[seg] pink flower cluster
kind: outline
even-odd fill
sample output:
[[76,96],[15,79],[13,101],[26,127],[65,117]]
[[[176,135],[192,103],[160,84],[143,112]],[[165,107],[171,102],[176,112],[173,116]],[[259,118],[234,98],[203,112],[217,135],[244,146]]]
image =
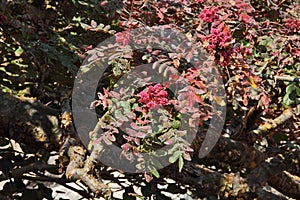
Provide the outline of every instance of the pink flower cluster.
[[154,86],[149,86],[147,89],[147,91],[141,91],[139,94],[140,100],[139,98],[139,103],[147,104],[145,105],[150,109],[155,108],[159,105],[164,105],[168,104],[168,99],[166,98],[168,95],[168,93],[162,88],[161,84],[157,84]]
[[215,20],[219,19],[219,15],[217,14],[218,8],[219,7],[205,7],[200,14],[199,17],[200,18],[204,21],[207,22],[211,23]]
[[300,31],[300,20],[294,19],[295,18],[291,18],[287,19],[287,20],[285,24],[286,27],[292,31],[296,32]]
[[125,46],[125,45],[129,44],[131,35],[128,31],[124,31],[126,32],[118,32],[116,35],[116,42],[117,44]]
[[197,0],[198,3],[203,3],[207,0]]
[[230,31],[227,29],[222,29],[224,30],[213,28],[211,30],[211,34],[206,37],[203,38],[203,41],[208,43],[207,46],[207,47],[211,54],[213,54],[217,51],[221,57],[220,62],[221,65],[224,66],[229,62],[232,52],[233,54],[233,49],[231,44],[233,39],[232,38]]
[[211,34],[207,37],[206,38],[209,42],[208,48],[211,50],[214,49],[218,48],[221,49],[225,49],[230,45],[232,41],[232,37],[230,32],[226,30],[222,30],[213,28],[211,30]]

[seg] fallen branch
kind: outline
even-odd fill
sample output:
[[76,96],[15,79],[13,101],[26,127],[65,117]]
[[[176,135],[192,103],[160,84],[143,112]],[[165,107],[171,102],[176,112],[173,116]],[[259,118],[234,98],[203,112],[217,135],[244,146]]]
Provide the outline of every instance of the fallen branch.
[[49,107],[45,106],[39,102],[30,98],[23,97],[21,98],[8,94],[0,92],[0,127],[1,125],[0,134],[1,136],[13,139],[17,142],[21,144],[26,144],[36,149],[40,147],[49,149],[49,151],[53,150],[57,150],[59,147],[63,133],[60,127],[58,119],[58,115],[60,111]]
[[300,177],[293,175],[286,171],[283,171],[283,172],[274,176],[272,176],[268,182],[268,184],[274,188],[282,193],[286,194],[288,196],[296,199],[300,199]]
[[[291,197],[298,197],[300,191],[298,187],[299,183],[297,183],[298,179],[296,175],[291,175],[295,179],[288,179],[286,173],[299,174],[300,165],[299,161],[300,157],[299,151],[295,151],[288,154],[284,154],[284,157],[279,155],[275,157],[270,158],[264,153],[251,146],[239,141],[237,141],[221,136],[215,147],[213,149],[205,158],[200,160],[201,163],[205,163],[205,165],[214,165],[221,168],[228,165],[232,169],[236,168],[240,170],[247,169],[250,173],[247,178],[248,185],[253,191],[263,187],[264,185],[268,184],[285,195]],[[198,149],[203,139],[202,137],[197,137],[195,142],[193,148]],[[266,191],[262,192],[267,196]],[[281,188],[290,188],[288,189],[279,189]],[[194,155],[198,155],[196,151]],[[272,195],[269,191],[268,195]]]
[[250,172],[247,177],[247,181],[248,181],[252,188],[259,188],[266,184],[272,177],[277,175],[284,171],[285,166],[284,159],[281,155],[277,155],[279,156],[269,158],[267,159],[257,167]]
[[254,190],[249,186],[246,179],[242,178],[238,175],[232,174],[220,173],[206,168],[200,165],[190,162],[186,162],[181,173],[177,173],[176,165],[173,165],[167,168],[164,172],[167,176],[181,183],[191,185],[195,188],[202,190],[207,194],[214,195],[214,196],[218,195],[229,198],[240,199],[252,199],[256,198],[261,199],[289,199],[283,195],[264,191],[263,188],[257,188]]

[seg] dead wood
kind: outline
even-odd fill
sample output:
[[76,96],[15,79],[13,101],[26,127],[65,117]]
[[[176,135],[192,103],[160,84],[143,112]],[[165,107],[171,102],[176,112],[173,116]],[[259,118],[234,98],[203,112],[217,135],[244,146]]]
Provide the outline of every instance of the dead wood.
[[52,149],[59,148],[63,136],[63,132],[60,126],[58,117],[59,117],[60,110],[55,109],[45,106],[36,100],[37,99],[23,97],[21,98],[8,94],[0,92],[0,108],[1,112],[0,117],[0,127],[1,125],[0,134],[1,136],[13,139],[19,143],[24,143],[35,148],[41,147],[52,148]]

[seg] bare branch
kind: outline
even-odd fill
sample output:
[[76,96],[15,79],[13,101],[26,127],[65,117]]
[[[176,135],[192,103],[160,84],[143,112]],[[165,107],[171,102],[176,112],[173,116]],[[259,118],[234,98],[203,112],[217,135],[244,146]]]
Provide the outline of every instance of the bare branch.
[[95,159],[94,161],[94,156],[90,156],[85,161],[85,152],[83,147],[81,146],[71,146],[69,149],[68,154],[70,158],[70,162],[66,170],[66,174],[67,178],[71,179],[80,180],[84,182],[88,187],[91,191],[95,193],[95,196],[103,195],[107,199],[111,198],[111,191],[108,186],[101,181],[100,178],[96,178],[93,174],[93,170]]
[[293,175],[286,171],[283,172],[270,178],[268,182],[270,186],[271,186],[282,193],[283,193],[291,197],[296,199],[300,199],[300,178],[297,176]]
[[280,80],[285,81],[296,82],[300,82],[300,78],[296,77],[286,76],[276,76],[269,74],[262,74],[261,76],[266,79]]

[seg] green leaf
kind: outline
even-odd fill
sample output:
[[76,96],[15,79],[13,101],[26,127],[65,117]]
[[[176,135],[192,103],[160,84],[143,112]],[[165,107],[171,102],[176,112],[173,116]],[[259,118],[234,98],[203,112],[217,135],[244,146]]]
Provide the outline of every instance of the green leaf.
[[159,157],[163,157],[167,155],[167,152],[163,150],[158,150],[153,153],[155,155],[153,156]]
[[142,163],[138,163],[136,166],[136,168],[140,170],[143,169],[144,169],[145,165],[144,162],[140,162]]
[[5,86],[4,87],[1,83],[0,85],[1,87],[1,91],[4,93],[10,93],[10,94],[14,92],[9,88]]
[[81,27],[85,30],[88,30],[92,27],[90,25],[80,22]]
[[15,56],[19,57],[24,51],[19,45],[19,48],[14,52]]
[[95,7],[93,4],[89,3],[88,3],[85,1],[77,1],[78,3],[84,6],[91,7]]
[[272,38],[271,38],[268,36],[264,36],[266,35],[262,36],[258,38],[259,44],[259,45],[267,47],[271,45],[270,44],[272,43]]
[[160,177],[159,173],[156,169],[156,168],[150,165],[149,167],[150,171],[150,173],[154,175],[157,179],[158,178]]
[[134,103],[132,106],[132,110],[133,110],[139,107],[139,104],[138,103]]
[[77,0],[72,0],[72,2],[75,6],[77,2]]
[[115,118],[120,120],[123,121],[128,121],[128,119],[124,116],[120,110],[116,110],[114,114],[114,116]]
[[181,155],[182,154],[181,151],[177,150],[179,151],[175,151],[171,157],[169,159],[170,164],[171,163],[175,163]]
[[296,88],[295,89],[295,85],[296,84],[293,83],[289,84],[286,88],[286,94],[291,94]]
[[282,102],[284,106],[288,106],[292,104],[294,101],[290,99],[289,94],[285,94],[284,99],[283,97],[283,102]]
[[180,155],[178,165],[179,168],[179,172],[181,172],[184,164],[183,157],[181,156]]
[[[175,143],[171,149],[169,151],[173,153],[174,154],[177,150],[178,152],[181,147],[183,145],[179,142],[175,141]],[[176,140],[176,138],[173,139]]]
[[298,86],[296,89],[297,96],[300,97],[300,88]]
[[182,118],[182,114],[180,113],[178,113],[176,117],[176,119],[177,119],[181,120]]
[[122,73],[122,72],[119,66],[117,66],[112,69],[114,70],[112,70],[114,75],[116,76],[120,76]]
[[181,124],[180,121],[176,120],[172,122],[172,128],[174,129],[178,129],[179,128]]
[[[72,21],[81,22],[81,16],[76,17],[74,16],[73,15]],[[73,0],[71,1],[75,4],[77,3]]]

